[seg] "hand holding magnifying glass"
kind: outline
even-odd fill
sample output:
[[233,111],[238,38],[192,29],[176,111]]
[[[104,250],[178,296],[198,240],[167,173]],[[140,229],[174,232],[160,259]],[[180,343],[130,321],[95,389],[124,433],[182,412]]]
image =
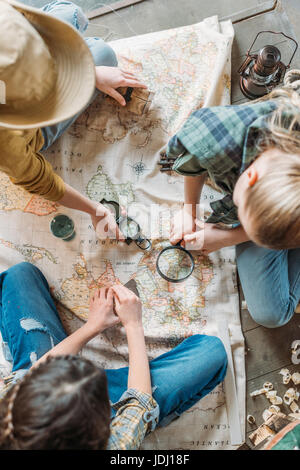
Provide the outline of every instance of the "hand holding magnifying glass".
[[193,251],[195,250],[199,251],[206,256],[213,252],[217,251],[227,246],[230,246],[239,243],[243,241],[247,241],[247,236],[241,240],[236,238],[238,234],[236,229],[230,229],[211,223],[202,223],[202,225],[196,225],[200,228],[198,230],[192,233],[188,234],[184,236],[184,242],[183,246],[188,249]]
[[[201,230],[197,236],[195,236],[197,232],[186,235],[177,244],[166,247],[159,253],[156,264],[157,270],[161,277],[169,282],[177,283],[186,280],[193,273],[195,265],[194,259],[191,253],[187,248],[194,250],[201,250],[203,245],[203,240],[204,230]],[[203,222],[197,221],[197,226],[203,228],[204,226]]]
[[141,228],[137,222],[132,218],[128,217],[126,213],[117,202],[113,201],[107,201],[106,199],[102,199],[101,202],[106,208],[108,208],[112,216],[116,222],[121,232],[125,238],[125,242],[129,245],[133,240],[139,248],[146,251],[150,249],[152,245],[150,240],[144,237],[141,231]]

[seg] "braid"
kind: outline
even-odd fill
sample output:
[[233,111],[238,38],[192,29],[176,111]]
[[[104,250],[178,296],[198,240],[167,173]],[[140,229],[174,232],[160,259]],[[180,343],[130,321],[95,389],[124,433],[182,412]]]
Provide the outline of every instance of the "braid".
[[10,397],[9,395],[7,406],[7,411],[6,415],[3,420],[4,428],[2,441],[6,440],[15,441],[13,419],[13,411],[15,402],[19,391],[23,384],[27,382],[34,373],[40,367],[37,366],[30,369],[22,379],[12,387]]
[[13,409],[15,400],[20,388],[21,384],[21,382],[13,386],[13,390],[7,404],[7,411],[6,416],[5,416],[3,421],[4,425],[3,440],[14,440],[14,436],[13,415]]
[[[1,425],[0,448],[13,449],[66,448],[70,445],[81,448],[98,448],[99,444],[104,448],[107,442],[109,434],[110,412],[109,400],[105,373],[95,366],[90,360],[75,355],[49,356],[42,362],[33,366],[18,382],[11,386],[4,400],[0,412]],[[41,406],[40,396],[45,396],[44,405],[36,415],[34,410]],[[64,428],[68,431],[58,439],[57,430],[62,433]],[[77,425],[82,422],[82,429]],[[70,436],[69,429],[73,429]],[[56,421],[55,416],[60,416]],[[48,385],[48,380],[52,387]]]

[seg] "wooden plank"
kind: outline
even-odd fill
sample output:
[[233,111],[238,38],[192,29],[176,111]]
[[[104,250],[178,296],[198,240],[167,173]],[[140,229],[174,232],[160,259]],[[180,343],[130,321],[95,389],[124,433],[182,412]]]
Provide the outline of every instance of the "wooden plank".
[[247,450],[251,450],[250,446],[248,444],[244,443],[236,449],[236,450],[240,451],[238,450],[244,450],[242,451]]
[[252,318],[247,309],[248,308],[243,308],[243,302],[245,302],[244,294],[241,286],[239,277],[237,272],[237,282],[239,294],[239,301],[240,315],[242,331],[245,332],[255,328],[258,328],[259,326]]
[[266,13],[273,10],[276,8],[277,0],[266,0],[254,7],[246,8],[242,9],[239,11],[235,13],[221,18],[222,22],[223,20],[225,21],[229,19],[231,20],[233,24],[234,24],[240,21],[244,21],[255,16]]
[[291,345],[293,341],[299,337],[300,319],[300,314],[295,314],[288,324],[282,327],[269,329],[261,326],[244,333],[247,349],[246,370],[248,381],[263,375],[267,372],[270,372],[286,366],[286,365],[291,363]]
[[296,36],[298,37],[298,40],[300,40],[300,33],[299,29],[300,21],[300,15],[299,0],[280,0],[281,6],[281,7],[286,13]]
[[[120,14],[111,14],[104,17],[100,17],[95,20],[98,24],[114,32],[114,39],[132,36],[134,30],[136,34],[141,34],[193,24],[201,21],[206,18],[217,14],[220,20],[227,18],[234,18],[234,21],[239,21],[246,16],[261,13],[269,9],[272,5],[276,6],[276,0],[239,0],[239,3],[235,0],[216,0],[212,2],[207,0],[167,0],[154,0],[142,3],[134,5],[134,9],[130,8],[124,8]],[[114,9],[115,3],[111,5]]]
[[115,10],[117,10],[139,3],[144,1],[146,0],[120,0],[120,1],[113,3],[111,7],[110,5],[100,7],[100,8],[95,9],[86,13],[86,15],[88,19],[92,19],[96,17],[102,16]]
[[252,330],[256,328],[259,328],[259,325],[254,321],[249,312],[247,309],[241,309],[241,318],[242,330],[244,333],[248,331]]

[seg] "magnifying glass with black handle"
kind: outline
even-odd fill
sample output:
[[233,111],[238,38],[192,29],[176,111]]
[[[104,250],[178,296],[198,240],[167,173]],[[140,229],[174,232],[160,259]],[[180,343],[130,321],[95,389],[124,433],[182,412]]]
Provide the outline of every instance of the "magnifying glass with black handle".
[[133,219],[127,216],[122,216],[120,206],[117,202],[113,201],[108,201],[102,198],[101,203],[111,211],[115,215],[117,225],[125,237],[125,242],[129,245],[133,240],[139,248],[145,251],[149,250],[153,246],[150,240],[144,237],[141,231],[141,228],[137,222]]
[[156,265],[157,271],[162,278],[169,282],[176,283],[182,282],[186,280],[193,273],[195,265],[194,259],[191,253],[180,245],[180,241],[178,244],[169,246],[163,249],[159,254],[157,258]]

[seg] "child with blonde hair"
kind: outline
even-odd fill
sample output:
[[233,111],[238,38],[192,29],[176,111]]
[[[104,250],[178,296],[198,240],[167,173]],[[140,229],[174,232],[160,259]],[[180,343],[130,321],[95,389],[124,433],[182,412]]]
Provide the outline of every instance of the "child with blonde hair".
[[[207,254],[227,246],[236,245],[238,271],[249,311],[256,322],[267,327],[279,327],[290,320],[300,300],[300,96],[300,71],[292,70],[286,74],[284,85],[263,98],[247,104],[198,109],[191,115],[177,134],[169,141],[166,155],[175,159],[173,170],[185,176],[185,198],[183,210],[173,221],[171,231],[171,242],[184,245]],[[212,213],[205,221],[200,221],[197,212],[203,186],[207,175],[225,194],[224,198],[211,203]],[[220,223],[231,225],[231,230],[221,230]]]

